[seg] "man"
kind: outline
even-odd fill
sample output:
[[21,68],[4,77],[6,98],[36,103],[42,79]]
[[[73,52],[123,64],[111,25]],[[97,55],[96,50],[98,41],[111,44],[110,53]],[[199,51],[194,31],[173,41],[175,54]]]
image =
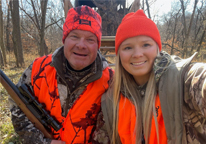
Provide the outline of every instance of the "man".
[[48,144],[53,143],[62,143],[66,142],[67,144],[76,143],[91,143],[92,139],[92,134],[95,128],[97,116],[100,110],[101,97],[108,87],[113,71],[109,68],[105,59],[98,53],[101,43],[101,18],[99,14],[88,6],[81,6],[69,10],[63,28],[63,39],[64,46],[59,48],[51,55],[49,55],[38,58],[26,69],[17,85],[24,83],[30,86],[34,93],[40,103],[44,103],[47,111],[49,111],[51,116],[55,117],[62,126],[60,130],[56,131],[51,128],[54,141],[45,137],[26,117],[20,109],[13,103],[11,106],[12,120],[14,128],[18,135],[23,139],[23,143],[30,144],[35,143],[39,144],[40,143]]

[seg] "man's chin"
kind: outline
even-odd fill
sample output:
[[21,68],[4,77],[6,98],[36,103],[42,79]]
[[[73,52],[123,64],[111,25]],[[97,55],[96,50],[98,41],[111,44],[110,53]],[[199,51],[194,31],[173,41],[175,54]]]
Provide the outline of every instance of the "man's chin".
[[73,69],[79,71],[85,68],[86,67],[88,66],[86,65],[78,64],[74,64],[72,67]]

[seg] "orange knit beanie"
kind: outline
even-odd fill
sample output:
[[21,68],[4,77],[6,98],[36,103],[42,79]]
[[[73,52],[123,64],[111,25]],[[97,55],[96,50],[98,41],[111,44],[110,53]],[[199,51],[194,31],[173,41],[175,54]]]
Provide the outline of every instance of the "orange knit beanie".
[[159,47],[160,52],[162,48],[161,41],[161,39],[158,28],[157,27],[155,23],[145,15],[143,10],[137,10],[135,13],[133,12],[127,14],[122,20],[122,21],[117,30],[115,40],[115,50],[116,54],[117,54],[119,46],[120,46],[122,42],[128,38],[133,37],[140,35],[143,35],[151,37],[158,45]]
[[101,16],[94,10],[88,6],[80,6],[78,7],[72,8],[68,11],[67,16],[65,22],[63,26],[63,36],[62,40],[64,44],[64,42],[68,34],[73,30],[77,29],[82,30],[89,31],[95,34],[98,40],[98,48],[100,48],[101,44],[102,29],[101,24],[102,23]]

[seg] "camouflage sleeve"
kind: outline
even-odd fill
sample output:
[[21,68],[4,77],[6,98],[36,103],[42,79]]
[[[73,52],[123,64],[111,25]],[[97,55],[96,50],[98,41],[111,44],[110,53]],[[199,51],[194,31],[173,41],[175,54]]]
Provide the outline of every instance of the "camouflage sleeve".
[[191,143],[197,143],[198,140],[201,143],[205,143],[206,139],[206,122],[205,124],[206,118],[206,64],[202,63],[194,63],[196,64],[192,64],[185,76],[184,92],[184,96],[183,117],[183,121],[185,128],[187,140]]
[[[23,144],[38,144],[40,143],[45,144],[49,144],[51,143],[51,139],[44,138],[44,136],[42,132],[34,127],[34,126],[31,122],[21,110],[14,102],[11,97],[9,97],[11,116],[11,118],[15,131],[19,136]],[[17,85],[17,86],[22,84],[24,83],[28,85],[28,86],[32,88],[31,81],[31,77],[32,63],[23,73]]]
[[102,111],[100,111],[99,115],[98,113],[96,128],[93,135],[93,142],[91,143],[96,144],[110,144],[110,142],[108,134],[106,130],[105,120],[104,122],[104,120]]
[[199,113],[206,118],[206,64],[202,63],[194,63],[196,64],[192,64],[185,76],[185,83],[184,100],[191,109],[198,111],[198,113]]

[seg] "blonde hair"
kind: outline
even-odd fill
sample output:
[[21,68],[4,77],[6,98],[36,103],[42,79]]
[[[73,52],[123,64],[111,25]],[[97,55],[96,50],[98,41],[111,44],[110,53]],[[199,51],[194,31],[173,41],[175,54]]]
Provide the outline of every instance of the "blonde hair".
[[155,123],[158,140],[158,144],[159,142],[159,136],[157,119],[155,111],[155,105],[156,89],[156,85],[155,81],[154,72],[152,71],[148,82],[146,90],[145,97],[142,98],[139,93],[137,89],[137,85],[132,75],[127,72],[123,67],[120,60],[119,50],[116,57],[115,66],[115,74],[113,84],[113,129],[112,142],[113,144],[117,144],[118,130],[118,117],[120,94],[120,92],[122,88],[124,92],[124,96],[128,98],[135,107],[136,113],[136,120],[135,129],[134,133],[136,133],[136,144],[137,144],[141,143],[142,139],[142,132],[143,130],[146,144],[150,143],[149,142],[149,139],[151,127],[152,114],[152,112],[155,118]]

